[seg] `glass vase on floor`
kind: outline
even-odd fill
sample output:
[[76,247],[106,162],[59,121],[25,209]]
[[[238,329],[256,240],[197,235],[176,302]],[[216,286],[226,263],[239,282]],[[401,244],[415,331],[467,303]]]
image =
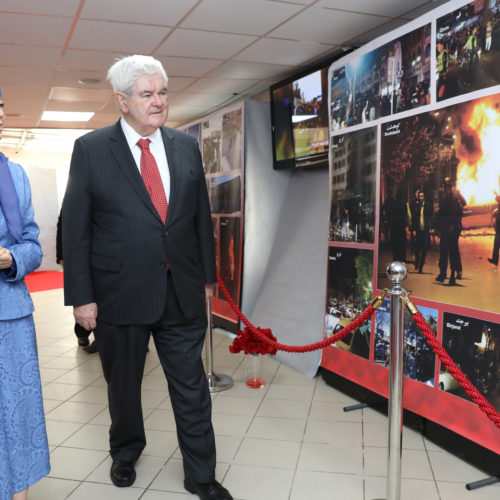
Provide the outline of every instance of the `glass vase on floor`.
[[248,387],[255,388],[260,388],[264,386],[265,382],[263,372],[263,363],[262,356],[253,352],[252,354],[246,355],[246,383]]

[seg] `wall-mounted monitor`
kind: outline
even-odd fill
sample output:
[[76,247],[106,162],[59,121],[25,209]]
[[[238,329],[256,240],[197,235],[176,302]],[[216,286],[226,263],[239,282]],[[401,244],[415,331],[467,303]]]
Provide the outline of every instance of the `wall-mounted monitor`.
[[273,165],[275,169],[328,166],[328,145],[329,141],[328,118],[328,89],[327,85],[329,64],[283,81],[271,86],[271,112],[273,143]]

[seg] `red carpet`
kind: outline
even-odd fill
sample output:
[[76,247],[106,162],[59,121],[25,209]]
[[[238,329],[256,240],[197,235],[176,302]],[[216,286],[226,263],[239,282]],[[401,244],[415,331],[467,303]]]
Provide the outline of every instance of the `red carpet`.
[[28,275],[25,279],[28,288],[30,292],[35,292],[56,289],[63,288],[63,271],[40,271],[38,272],[34,272]]

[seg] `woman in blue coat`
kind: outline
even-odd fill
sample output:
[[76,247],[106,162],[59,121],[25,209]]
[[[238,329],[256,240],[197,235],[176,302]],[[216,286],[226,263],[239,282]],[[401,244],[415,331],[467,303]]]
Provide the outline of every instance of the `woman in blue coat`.
[[[27,488],[49,473],[50,466],[44,414],[33,317],[33,303],[23,278],[41,265],[42,251],[38,239],[39,229],[34,220],[29,181],[21,166],[11,162],[0,152],[0,500],[23,500],[27,498]],[[4,115],[2,98],[0,93],[0,138],[2,132]]]

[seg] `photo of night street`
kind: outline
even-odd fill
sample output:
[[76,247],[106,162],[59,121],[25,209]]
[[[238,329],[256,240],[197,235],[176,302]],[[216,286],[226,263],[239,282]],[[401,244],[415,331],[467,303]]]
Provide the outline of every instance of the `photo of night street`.
[[496,296],[499,284],[498,251],[500,239],[500,221],[499,217],[500,195],[499,179],[500,175],[500,96],[498,94],[382,125],[381,162],[381,197],[377,288],[393,286],[386,276],[386,267],[393,259],[407,263],[408,274],[403,286],[417,297],[494,312],[500,312],[500,304]]
[[437,82],[437,101],[464,94],[476,90],[500,84],[500,3],[496,0],[489,1],[473,2],[442,17],[437,20],[436,46]]

